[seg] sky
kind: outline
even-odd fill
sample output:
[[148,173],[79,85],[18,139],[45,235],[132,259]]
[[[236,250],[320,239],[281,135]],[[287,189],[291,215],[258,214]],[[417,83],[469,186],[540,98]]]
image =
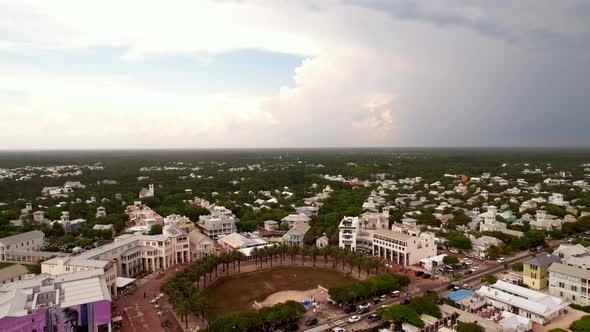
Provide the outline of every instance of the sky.
[[468,0],[271,0],[71,1],[0,0],[0,150],[57,149],[122,149],[304,147],[433,147],[489,146],[590,147],[590,2],[586,0]]

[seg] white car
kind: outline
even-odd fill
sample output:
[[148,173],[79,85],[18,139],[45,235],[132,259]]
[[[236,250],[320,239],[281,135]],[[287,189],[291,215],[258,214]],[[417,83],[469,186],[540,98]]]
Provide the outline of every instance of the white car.
[[450,249],[449,252],[452,253],[457,254],[458,252],[458,250],[456,249]]
[[502,257],[498,259],[497,262],[498,263],[504,263],[506,260],[506,258]]
[[358,306],[359,311],[361,309],[369,308],[371,305],[371,304],[367,302],[368,303],[364,303],[359,305]]
[[350,323],[354,323],[360,321],[361,319],[361,317],[356,315],[351,316],[348,320]]
[[335,332],[345,332],[347,331],[343,328],[339,327],[335,327],[330,331]]
[[473,266],[471,269],[473,272],[478,271],[480,269],[479,266]]

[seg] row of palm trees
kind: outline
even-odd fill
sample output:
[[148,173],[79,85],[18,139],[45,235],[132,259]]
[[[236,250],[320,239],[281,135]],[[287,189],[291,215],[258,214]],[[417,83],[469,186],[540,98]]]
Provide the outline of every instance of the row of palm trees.
[[[328,267],[329,262],[332,268],[339,268],[341,263],[341,270],[346,272],[345,268],[348,267],[350,273],[353,273],[353,269],[356,267],[358,271],[358,276],[361,277],[361,271],[365,270],[368,276],[371,272],[378,273],[380,268],[384,265],[381,259],[360,253],[332,246],[326,246],[322,247],[314,246],[302,246],[281,244],[274,246],[257,247],[252,250],[252,255],[257,265],[262,268],[265,264],[272,267],[276,263],[282,264],[289,261],[292,265],[298,265],[298,257],[301,265],[306,265],[306,260],[311,262],[313,266],[323,263],[323,267]],[[323,261],[318,264],[318,260]]]
[[[210,306],[201,290],[221,274],[229,275],[232,267],[234,271],[241,272],[241,265],[247,258],[242,252],[236,250],[216,255],[206,256],[194,262],[183,270],[177,273],[163,284],[162,291],[168,295],[171,303],[177,313],[188,325],[187,318],[189,314],[194,314],[204,319],[206,310]],[[325,267],[338,268],[343,271],[347,271],[352,274],[356,267],[359,279],[363,270],[369,275],[373,273],[377,274],[383,263],[380,259],[357,252],[330,246],[321,247],[313,246],[301,246],[281,244],[277,245],[253,248],[251,255],[256,266],[261,268],[268,267],[278,264],[306,265],[306,261],[314,266],[322,265]]]

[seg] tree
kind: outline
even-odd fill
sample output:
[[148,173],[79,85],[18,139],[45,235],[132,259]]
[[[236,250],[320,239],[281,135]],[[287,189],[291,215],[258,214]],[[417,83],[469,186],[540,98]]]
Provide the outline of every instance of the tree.
[[489,284],[493,284],[497,282],[497,277],[493,275],[486,275],[483,279],[483,281]]
[[412,308],[406,305],[394,305],[388,308],[387,308],[381,312],[380,316],[384,319],[388,320],[392,320],[399,324],[407,323],[420,328],[424,328],[424,321],[421,319],[419,314]]
[[465,250],[470,250],[472,246],[471,242],[469,238],[462,234],[457,234],[447,237],[448,241],[449,239],[448,246],[450,247]]
[[523,263],[521,262],[517,262],[513,264],[512,263],[511,269],[516,272],[522,272],[523,270]]
[[456,327],[455,326],[455,331],[460,332],[485,332],[485,329],[481,326],[476,323],[458,323]]
[[455,264],[459,262],[459,259],[455,256],[449,255],[451,256],[446,256],[443,258],[443,262],[446,264]]
[[570,325],[570,329],[575,332],[590,332],[590,315],[585,315],[587,316],[584,316],[580,319],[575,321]]
[[153,226],[152,224],[150,231],[149,230],[149,235],[157,235],[162,234],[162,225],[158,224],[154,224]]

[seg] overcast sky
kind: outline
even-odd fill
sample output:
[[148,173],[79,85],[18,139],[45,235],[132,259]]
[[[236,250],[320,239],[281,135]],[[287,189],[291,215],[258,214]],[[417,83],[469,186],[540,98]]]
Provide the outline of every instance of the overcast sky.
[[368,0],[170,1],[60,1],[0,0],[0,149],[70,149],[155,148],[422,146],[590,146],[590,0],[453,1]]

